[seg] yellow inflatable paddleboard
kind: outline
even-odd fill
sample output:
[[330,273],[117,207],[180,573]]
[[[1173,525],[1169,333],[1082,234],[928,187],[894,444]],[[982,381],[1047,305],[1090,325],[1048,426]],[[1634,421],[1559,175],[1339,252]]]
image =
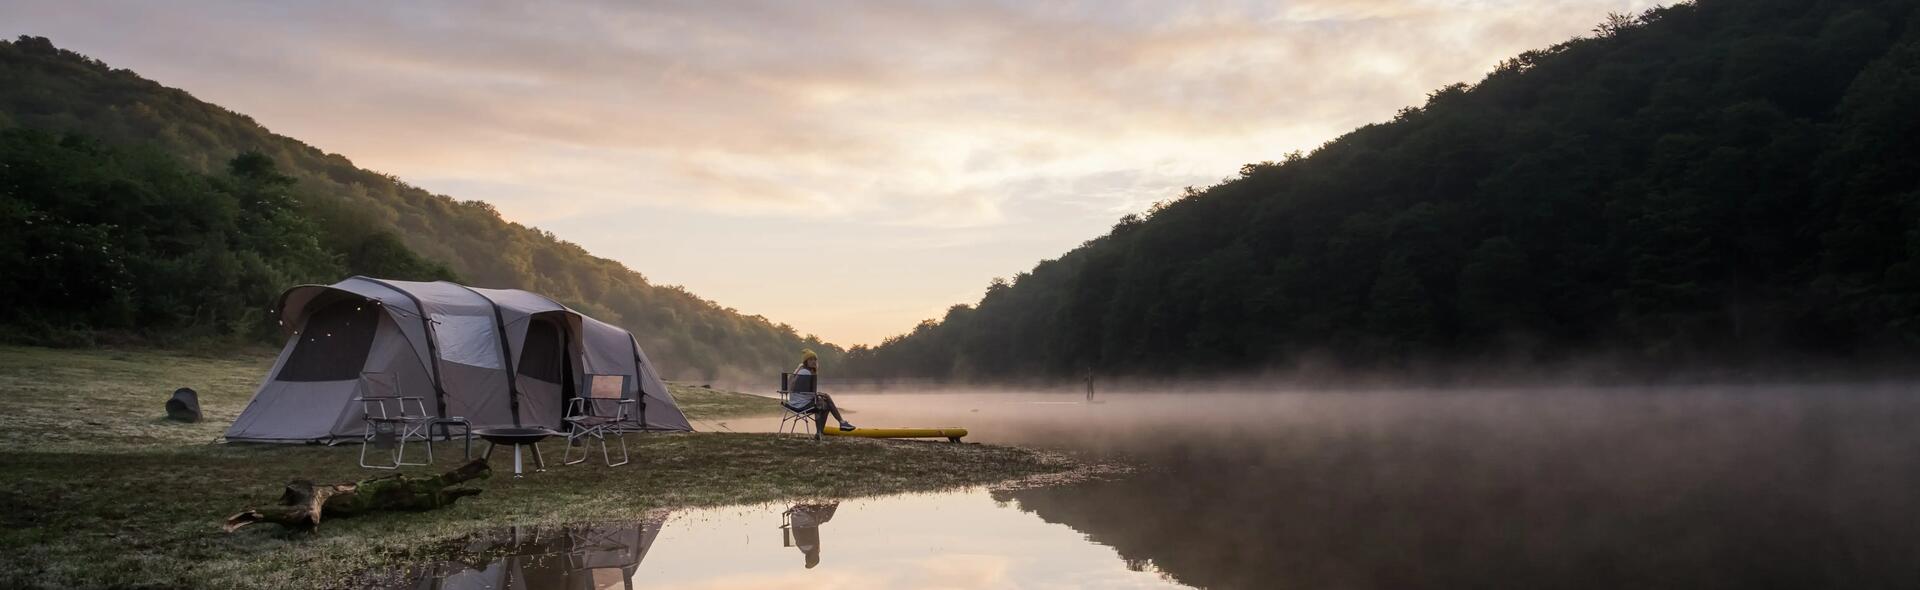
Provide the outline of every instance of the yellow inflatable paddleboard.
[[960,438],[966,436],[969,432],[964,428],[954,427],[932,428],[878,428],[860,427],[850,431],[843,431],[833,425],[828,425],[825,429],[824,434],[830,436],[860,437],[873,438],[946,438],[953,442],[959,442]]

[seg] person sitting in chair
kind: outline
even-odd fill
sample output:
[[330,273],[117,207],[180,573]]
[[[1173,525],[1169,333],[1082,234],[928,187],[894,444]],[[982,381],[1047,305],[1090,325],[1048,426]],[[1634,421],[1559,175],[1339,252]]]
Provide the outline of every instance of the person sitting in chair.
[[837,420],[842,431],[851,431],[856,428],[844,419],[833,400],[828,394],[818,391],[817,378],[819,363],[816,353],[810,350],[802,350],[803,360],[794,373],[787,402],[788,408],[796,412],[813,414],[817,430],[824,432],[825,417],[830,414]]

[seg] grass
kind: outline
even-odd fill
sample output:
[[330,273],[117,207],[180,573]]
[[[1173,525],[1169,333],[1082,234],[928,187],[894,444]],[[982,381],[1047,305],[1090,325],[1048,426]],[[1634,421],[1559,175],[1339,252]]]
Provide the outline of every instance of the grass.
[[703,420],[714,420],[780,414],[779,401],[771,397],[716,389],[706,385],[693,385],[678,383],[669,383],[669,389],[679,407],[689,416]]
[[[226,535],[218,527],[223,517],[252,505],[271,503],[286,480],[353,481],[383,474],[357,467],[357,447],[214,444],[272,362],[270,350],[215,357],[156,351],[115,352],[0,347],[0,396],[8,405],[0,424],[0,587],[320,587],[346,585],[357,572],[421,559],[440,541],[504,524],[544,524],[641,518],[662,508],[761,502],[797,497],[841,497],[948,488],[1066,472],[1074,466],[1062,457],[1016,448],[931,442],[830,439],[822,442],[763,434],[706,433],[629,435],[634,463],[614,469],[592,463],[562,466],[518,480],[511,479],[508,453],[495,453],[496,476],[479,484],[486,493],[433,512],[388,514],[326,521],[315,535],[259,525]],[[689,416],[705,419],[766,411],[767,397],[678,386],[673,391]],[[206,420],[191,425],[162,420],[162,402],[180,385],[198,390]],[[439,472],[459,465],[457,445],[441,444],[438,465],[408,469],[409,473]]]

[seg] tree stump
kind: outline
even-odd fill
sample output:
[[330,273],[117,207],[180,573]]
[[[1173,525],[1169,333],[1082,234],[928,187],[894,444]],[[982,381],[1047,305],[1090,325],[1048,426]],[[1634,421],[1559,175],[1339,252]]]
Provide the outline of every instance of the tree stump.
[[265,522],[308,531],[315,531],[323,518],[347,518],[379,511],[424,511],[451,505],[460,498],[479,494],[482,490],[456,485],[463,482],[490,477],[491,472],[486,460],[474,460],[454,470],[434,477],[422,478],[405,475],[392,475],[350,483],[318,484],[305,480],[293,480],[286,485],[277,506],[253,507],[230,516],[222,527],[229,533],[251,524]]

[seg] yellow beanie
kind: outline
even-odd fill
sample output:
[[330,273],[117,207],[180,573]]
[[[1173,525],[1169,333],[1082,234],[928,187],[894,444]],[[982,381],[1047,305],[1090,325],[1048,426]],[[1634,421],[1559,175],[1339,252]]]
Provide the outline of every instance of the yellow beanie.
[[802,361],[804,362],[808,360],[817,360],[818,356],[815,352],[809,349],[804,349],[801,351],[802,355]]

